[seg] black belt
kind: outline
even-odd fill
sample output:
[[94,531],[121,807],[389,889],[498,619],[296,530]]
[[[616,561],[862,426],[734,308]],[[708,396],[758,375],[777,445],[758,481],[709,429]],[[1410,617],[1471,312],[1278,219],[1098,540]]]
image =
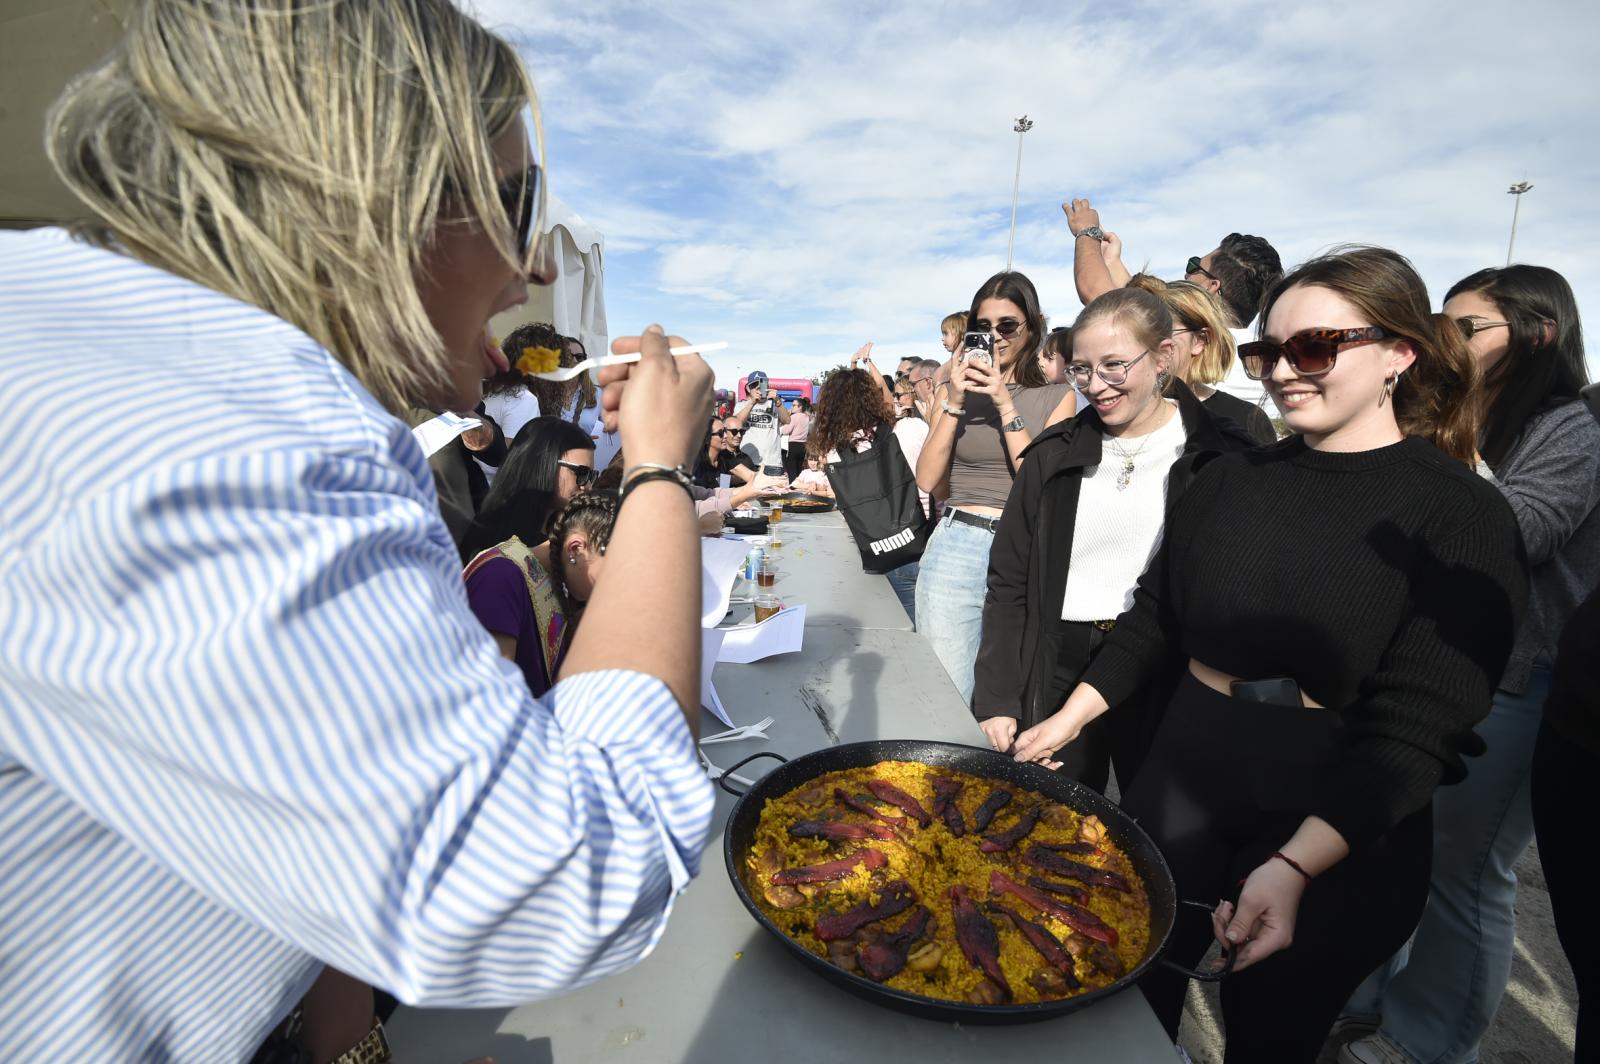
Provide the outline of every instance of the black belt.
[[997,533],[1000,522],[1000,518],[969,513],[960,509],[952,508],[950,512],[953,521],[985,529],[992,534]]

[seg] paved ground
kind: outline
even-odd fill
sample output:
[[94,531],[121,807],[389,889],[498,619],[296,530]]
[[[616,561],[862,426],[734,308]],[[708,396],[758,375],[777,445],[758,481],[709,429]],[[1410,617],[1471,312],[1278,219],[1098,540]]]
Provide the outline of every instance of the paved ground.
[[[1531,848],[1517,867],[1519,882],[1516,953],[1513,964],[1512,981],[1495,1022],[1485,1040],[1481,1058],[1482,1064],[1561,1064],[1572,1061],[1576,995],[1571,973],[1557,940],[1536,849]],[[1220,1064],[1222,1058],[1215,985],[1203,990],[1192,988],[1180,1040],[1197,1064]],[[1337,1047],[1329,1045],[1318,1064],[1333,1064]]]

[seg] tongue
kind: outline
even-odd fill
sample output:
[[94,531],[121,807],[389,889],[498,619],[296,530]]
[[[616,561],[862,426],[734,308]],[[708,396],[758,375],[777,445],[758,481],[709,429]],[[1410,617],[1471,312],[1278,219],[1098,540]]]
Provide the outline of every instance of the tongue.
[[494,341],[491,335],[486,330],[482,337],[482,347],[489,362],[494,368],[496,372],[505,372],[509,370],[509,360],[498,343]]

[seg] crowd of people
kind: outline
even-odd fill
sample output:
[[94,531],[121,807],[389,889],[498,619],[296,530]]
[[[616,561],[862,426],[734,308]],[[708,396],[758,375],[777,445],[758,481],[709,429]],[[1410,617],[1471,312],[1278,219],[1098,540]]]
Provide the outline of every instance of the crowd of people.
[[[380,1019],[395,1003],[485,1008],[556,995],[633,965],[659,937],[673,896],[699,871],[713,800],[695,749],[700,709],[700,537],[721,535],[730,512],[793,490],[835,498],[864,552],[894,543],[882,572],[993,749],[1114,792],[1167,856],[1181,896],[1220,899],[1211,924],[1176,931],[1176,956],[1228,953],[1221,997],[1229,1061],[1313,1061],[1335,1033],[1344,1064],[1474,1061],[1510,978],[1517,861],[1537,836],[1559,935],[1580,987],[1577,1060],[1594,1053],[1595,938],[1580,888],[1597,845],[1584,817],[1600,774],[1600,404],[1589,410],[1582,330],[1570,285],[1555,270],[1522,264],[1471,272],[1434,302],[1411,262],[1388,248],[1342,247],[1287,269],[1267,239],[1231,232],[1172,280],[1132,272],[1087,199],[1064,204],[1081,313],[1053,329],[1026,274],[998,272],[938,324],[945,357],[907,357],[885,374],[866,345],[808,396],[785,397],[761,371],[715,407],[711,369],[657,325],[610,345],[638,361],[556,383],[523,374],[506,354],[540,347],[577,366],[586,346],[541,322],[494,340],[486,325],[555,274],[540,238],[545,170],[523,118],[537,98],[513,49],[445,0],[317,5],[225,0],[235,18],[194,18],[193,0],[147,0],[106,62],[73,83],[48,120],[49,157],[93,224],[0,235],[0,380],[33,400],[7,408],[13,459],[0,474],[0,625],[8,648],[0,669],[0,1058],[373,1061],[387,1053]],[[119,382],[87,420],[72,406],[78,366],[59,351],[92,349],[115,336]],[[1175,1040],[1188,982],[1158,969],[1140,987]],[[447,410],[480,423],[425,460],[409,428]],[[1276,416],[1222,387],[1237,364],[1269,396]],[[869,462],[900,509],[853,487]]]

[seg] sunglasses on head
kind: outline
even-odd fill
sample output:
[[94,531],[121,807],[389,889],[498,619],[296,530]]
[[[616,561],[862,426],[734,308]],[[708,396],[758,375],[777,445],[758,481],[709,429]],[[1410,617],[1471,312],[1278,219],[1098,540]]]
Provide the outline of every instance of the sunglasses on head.
[[585,487],[593,483],[599,472],[591,466],[582,465],[564,460],[558,460],[558,466],[572,472],[579,487]]
[[536,205],[540,198],[542,175],[538,164],[530,163],[524,171],[508,175],[500,180],[497,187],[500,201],[514,227],[519,255],[525,259],[531,250],[533,223]]
[[985,320],[980,319],[975,322],[975,328],[980,331],[991,331],[1005,338],[1011,337],[1024,327],[1025,323],[1017,319],[1007,317],[998,320],[992,324]]
[[1264,380],[1271,376],[1280,358],[1285,358],[1298,376],[1308,377],[1324,375],[1334,368],[1338,351],[1343,346],[1387,339],[1400,339],[1398,335],[1380,327],[1373,326],[1347,329],[1311,329],[1296,334],[1280,344],[1268,339],[1239,344],[1238,354],[1246,373],[1251,379]]
[[1202,262],[1202,257],[1198,256],[1191,256],[1188,260],[1186,266],[1186,275],[1189,274],[1199,273],[1213,280],[1220,281],[1215,274],[1203,267]]

